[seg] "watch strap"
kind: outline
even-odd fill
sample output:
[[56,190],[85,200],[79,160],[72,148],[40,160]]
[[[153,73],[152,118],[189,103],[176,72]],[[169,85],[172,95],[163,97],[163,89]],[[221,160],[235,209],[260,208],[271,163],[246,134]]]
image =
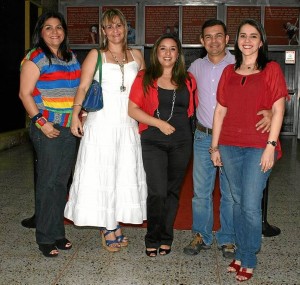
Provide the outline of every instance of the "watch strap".
[[277,146],[277,142],[275,141],[267,141],[267,144],[270,144],[275,147]]

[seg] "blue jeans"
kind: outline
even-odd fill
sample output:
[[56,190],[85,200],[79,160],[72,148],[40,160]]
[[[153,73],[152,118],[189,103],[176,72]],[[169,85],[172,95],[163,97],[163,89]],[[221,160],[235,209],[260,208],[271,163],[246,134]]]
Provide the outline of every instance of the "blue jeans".
[[72,135],[69,128],[53,125],[60,131],[60,135],[56,138],[51,139],[45,136],[42,131],[37,128],[33,123],[30,127],[30,137],[36,153],[37,159],[37,170],[36,193],[35,205],[36,223],[36,240],[38,244],[53,244],[57,240],[65,237],[64,218],[64,210],[67,199],[68,186],[67,186],[70,175],[75,162],[76,154],[76,137]]
[[[210,155],[208,151],[211,144],[212,136],[203,132],[196,130],[194,138],[194,149],[193,172],[194,196],[192,200],[193,222],[192,229],[194,233],[200,233],[202,236],[205,244],[208,245],[212,244],[213,240],[213,235],[212,231],[213,227],[213,205],[212,194],[214,189],[217,169],[213,164],[210,158]],[[229,187],[227,179],[224,173],[219,173],[220,181],[221,200],[220,203],[220,221],[221,227],[216,233],[216,239],[219,246],[230,243],[235,244],[235,237],[233,225],[233,199]]]
[[256,257],[256,253],[260,250],[262,234],[261,202],[266,183],[271,171],[271,169],[265,173],[261,171],[260,160],[264,149],[256,148],[247,148],[231,146],[219,146],[220,150],[223,167],[229,182],[234,201],[234,227],[236,235],[236,239],[237,249],[235,259],[242,261],[242,267],[251,268],[255,268],[257,262]]

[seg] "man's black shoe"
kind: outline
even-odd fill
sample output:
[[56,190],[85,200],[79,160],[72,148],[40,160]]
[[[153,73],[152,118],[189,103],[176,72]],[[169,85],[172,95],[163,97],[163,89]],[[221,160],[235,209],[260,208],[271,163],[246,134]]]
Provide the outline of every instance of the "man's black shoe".
[[35,215],[35,213],[32,217],[28,218],[25,219],[21,221],[21,225],[24,227],[29,228],[36,228]]
[[262,225],[262,233],[263,237],[273,237],[279,235],[281,232],[281,230],[277,227],[273,225],[271,225],[267,222],[263,222]]

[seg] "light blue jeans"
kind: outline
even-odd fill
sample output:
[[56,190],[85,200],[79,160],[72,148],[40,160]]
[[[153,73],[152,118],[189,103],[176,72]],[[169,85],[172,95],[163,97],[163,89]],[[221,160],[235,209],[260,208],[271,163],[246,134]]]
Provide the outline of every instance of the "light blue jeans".
[[[212,136],[203,132],[196,130],[194,137],[194,149],[193,172],[194,196],[192,200],[193,223],[192,227],[193,233],[199,233],[202,235],[204,243],[209,246],[213,241],[213,235],[212,231],[213,227],[213,205],[212,194],[214,189],[217,169],[213,164],[210,158],[210,155],[208,151],[211,144]],[[216,233],[216,239],[219,246],[230,243],[235,244],[235,237],[233,225],[233,199],[229,187],[227,179],[224,173],[219,173],[220,181],[221,200],[220,203],[220,221],[221,227]]]
[[234,209],[233,214],[234,218],[234,227],[236,235],[236,239],[237,249],[235,259],[242,261],[242,267],[251,268],[255,268],[257,262],[256,253],[260,250],[262,234],[262,227],[261,204],[264,189],[265,189],[267,180],[271,172],[271,169],[265,173],[261,171],[260,160],[264,149],[256,148],[247,148],[231,146],[219,146],[221,157],[224,166],[223,169],[225,172],[229,182],[234,201]]

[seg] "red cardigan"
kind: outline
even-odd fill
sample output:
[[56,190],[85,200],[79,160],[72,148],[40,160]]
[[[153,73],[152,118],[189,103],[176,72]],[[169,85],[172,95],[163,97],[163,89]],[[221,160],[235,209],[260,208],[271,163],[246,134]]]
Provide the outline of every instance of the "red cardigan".
[[[150,85],[149,89],[148,94],[144,95],[143,88],[142,84],[145,70],[141,70],[137,75],[134,81],[129,95],[129,99],[134,103],[140,107],[143,111],[152,116],[153,116],[155,111],[159,107],[157,79],[154,83],[152,88]],[[192,116],[194,112],[193,99],[193,94],[198,94],[195,92],[197,88],[196,83],[194,76],[190,73],[188,73],[191,80],[187,79],[186,81],[186,85],[188,89],[190,95],[189,106],[187,112],[188,117]],[[139,123],[139,133],[140,133],[148,128],[148,125],[143,123]],[[198,107],[198,96],[195,96],[195,103]]]

